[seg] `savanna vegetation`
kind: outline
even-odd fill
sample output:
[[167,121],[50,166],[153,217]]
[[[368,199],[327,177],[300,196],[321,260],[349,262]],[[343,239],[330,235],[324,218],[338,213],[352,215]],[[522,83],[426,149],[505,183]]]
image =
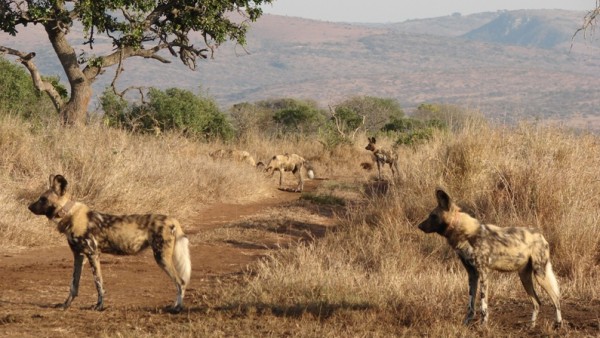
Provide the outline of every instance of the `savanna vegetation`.
[[[258,161],[283,152],[297,152],[314,163],[319,177],[328,177],[315,192],[303,194],[301,202],[335,208],[335,227],[324,235],[269,254],[247,270],[241,283],[216,285],[204,310],[162,326],[141,326],[126,336],[371,336],[493,336],[596,335],[599,329],[600,229],[600,181],[598,177],[600,141],[597,135],[533,123],[494,125],[477,113],[437,104],[424,104],[408,115],[395,100],[354,96],[327,109],[309,101],[290,98],[240,104],[222,112],[209,97],[176,89],[151,91],[144,103],[126,102],[107,93],[100,99],[106,113],[84,125],[65,128],[53,112],[52,103],[24,83],[26,78],[3,60],[0,66],[17,74],[8,90],[0,93],[0,212],[0,251],[64,244],[58,233],[48,230],[44,220],[32,216],[25,206],[46,186],[49,173],[62,173],[73,181],[74,196],[95,208],[117,213],[158,211],[175,215],[187,224],[197,216],[198,205],[224,201],[242,203],[263,199],[276,185],[259,171],[210,159],[207,152],[224,147],[248,150]],[[485,223],[540,228],[551,245],[552,261],[560,283],[565,326],[557,332],[552,326],[552,309],[545,294],[541,293],[543,305],[538,328],[527,329],[531,306],[516,274],[491,274],[490,328],[464,327],[461,323],[467,303],[467,276],[455,255],[441,237],[422,233],[415,227],[435,205],[434,188],[443,187]],[[387,182],[374,182],[375,173],[363,170],[360,164],[371,159],[364,147],[368,135],[399,152],[401,174],[394,178],[386,171]],[[232,228],[223,234],[198,239],[202,241],[242,239],[245,230]],[[125,332],[117,330],[98,334],[112,336]],[[0,72],[0,83],[7,83],[6,72]],[[191,299],[187,305],[193,307],[202,299]]]
[[[123,70],[122,61],[132,57],[139,57],[164,63],[171,63],[158,52],[167,51],[191,69],[195,69],[197,60],[211,56],[219,45],[228,40],[244,46],[249,23],[262,16],[262,5],[271,4],[271,0],[215,0],[210,2],[185,0],[164,2],[150,1],[119,1],[81,2],[60,0],[27,2],[8,0],[0,3],[0,30],[14,36],[18,35],[20,30],[28,25],[42,25],[70,84],[68,101],[56,87],[54,82],[44,78],[37,68],[34,52],[28,53],[5,46],[0,45],[0,52],[18,57],[18,61],[28,70],[37,89],[47,94],[64,125],[81,124],[85,122],[87,108],[92,97],[92,84],[107,68],[117,65],[112,86],[115,93],[125,94],[128,89],[119,92],[114,84]],[[69,35],[75,23],[83,27],[85,50],[78,49]],[[112,49],[104,53],[93,49],[96,37],[112,41]]]

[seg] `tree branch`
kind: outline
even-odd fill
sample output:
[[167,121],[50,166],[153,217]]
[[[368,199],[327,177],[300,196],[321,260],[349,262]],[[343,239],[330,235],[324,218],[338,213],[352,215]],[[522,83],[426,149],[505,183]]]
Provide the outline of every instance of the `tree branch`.
[[147,89],[146,87],[132,86],[125,88],[123,91],[119,92],[116,88],[116,82],[118,78],[123,70],[122,65],[123,58],[122,57],[123,53],[121,52],[115,75],[110,85],[112,89],[114,94],[122,98],[124,98],[125,94],[129,91],[134,89],[138,91],[140,95],[141,99],[141,103],[144,104],[146,103],[145,99],[144,90],[148,90]]
[[576,35],[583,31],[584,40],[587,36],[588,30],[592,34],[595,29],[595,25],[597,20],[600,15],[600,0],[596,0],[595,8],[591,10],[585,15],[583,19],[583,23],[580,28],[577,29],[573,35],[571,40],[573,41]]
[[150,49],[137,49],[130,47],[121,48],[110,54],[99,58],[98,59],[97,65],[92,65],[88,64],[83,71],[84,74],[89,81],[93,81],[101,72],[102,69],[121,63],[121,60],[135,56],[153,59],[157,60],[163,63],[172,63],[170,61],[157,54],[160,50],[168,47],[168,44],[160,44]]
[[57,111],[64,105],[64,101],[58,92],[50,82],[43,80],[37,67],[32,59],[37,55],[33,52],[27,54],[17,50],[2,46],[0,46],[0,54],[6,54],[13,55],[18,57],[17,61],[24,65],[29,71],[35,88],[42,92],[45,92],[49,96]]

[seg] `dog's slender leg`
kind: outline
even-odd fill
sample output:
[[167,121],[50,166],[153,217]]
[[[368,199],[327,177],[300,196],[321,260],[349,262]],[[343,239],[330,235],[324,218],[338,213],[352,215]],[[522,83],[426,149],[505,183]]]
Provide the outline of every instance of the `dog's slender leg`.
[[73,299],[77,297],[78,293],[79,283],[81,275],[84,257],[82,253],[73,252],[74,258],[74,264],[72,280],[70,288],[70,292],[68,297],[62,305],[63,308],[66,309],[70,306]]
[[531,263],[528,263],[525,268],[519,271],[519,275],[522,283],[533,304],[533,311],[531,319],[531,327],[534,327],[539,312],[539,308],[541,303],[538,296],[535,291],[533,283],[533,273]]
[[185,290],[184,286],[185,282],[181,278],[178,273],[173,263],[173,258],[175,241],[173,238],[173,242],[169,246],[165,245],[165,246],[161,248],[157,247],[153,247],[154,252],[154,256],[157,263],[167,274],[173,281],[176,285],[177,291],[177,298],[174,306],[171,312],[177,313],[183,311],[183,299]]
[[282,180],[283,170],[281,169],[280,168],[279,173],[280,173],[279,184],[280,188],[282,185]]
[[467,314],[463,322],[466,326],[474,318],[475,310],[476,298],[478,285],[479,275],[476,268],[466,259],[459,255],[461,261],[463,265],[467,271],[468,275],[469,291],[469,298]]
[[488,306],[487,301],[488,289],[488,285],[487,278],[488,272],[485,268],[481,268],[479,274],[481,304],[482,325],[487,325],[488,319]]
[[301,164],[300,166],[296,166],[295,171],[296,169],[296,173],[298,176],[298,185],[296,189],[296,192],[302,192],[303,188],[303,183],[304,185],[302,173],[303,167]]
[[556,324],[561,327],[562,323],[562,318],[560,306],[560,292],[559,288],[558,283],[552,269],[550,262],[547,262],[545,267],[538,269],[534,268],[534,275],[537,281],[547,293],[550,297],[552,301],[555,308],[556,314]]
[[97,290],[98,296],[97,304],[94,307],[94,309],[100,311],[104,309],[103,302],[103,297],[104,293],[103,286],[103,282],[98,251],[96,242],[93,238],[86,240],[88,252],[86,254],[92,270],[95,285]]

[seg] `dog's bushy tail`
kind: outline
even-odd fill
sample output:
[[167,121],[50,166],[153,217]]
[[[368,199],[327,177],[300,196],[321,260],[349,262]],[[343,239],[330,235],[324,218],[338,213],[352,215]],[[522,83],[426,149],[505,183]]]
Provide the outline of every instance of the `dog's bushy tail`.
[[546,264],[545,269],[545,273],[550,284],[553,290],[556,294],[558,296],[560,296],[560,289],[555,275],[552,268],[550,261],[549,260]]
[[304,164],[304,165],[306,169],[308,178],[310,179],[314,179],[315,177],[314,167],[312,165],[309,161],[305,161]]
[[189,250],[189,239],[184,235],[182,234],[177,237],[175,244],[174,250],[173,259],[174,266],[179,276],[183,281],[186,286],[188,285],[190,280],[191,274],[191,262]]

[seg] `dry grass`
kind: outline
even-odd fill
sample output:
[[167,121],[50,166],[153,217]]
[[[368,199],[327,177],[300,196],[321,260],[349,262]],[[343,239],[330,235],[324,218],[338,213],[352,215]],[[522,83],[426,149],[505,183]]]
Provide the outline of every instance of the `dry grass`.
[[[422,146],[399,148],[401,175],[389,187],[370,181],[375,173],[362,170],[359,163],[371,160],[364,148],[367,139],[328,152],[316,140],[264,140],[259,137],[247,138],[239,144],[200,144],[176,135],[156,137],[133,135],[96,126],[78,129],[35,128],[11,118],[0,119],[0,182],[5,190],[0,196],[0,209],[5,215],[0,222],[0,247],[33,246],[56,242],[58,236],[41,224],[45,222],[28,214],[25,205],[46,186],[49,173],[64,173],[73,183],[74,195],[96,208],[116,213],[157,211],[173,214],[185,221],[193,218],[200,203],[257,201],[277,183],[242,165],[208,159],[207,152],[218,148],[231,147],[249,151],[258,162],[278,153],[295,152],[314,162],[318,177],[329,177],[325,194],[349,200],[360,198],[345,205],[347,212],[340,216],[336,229],[322,238],[275,252],[255,266],[244,284],[234,287],[227,285],[214,291],[215,303],[206,314],[134,335],[191,336],[280,336],[284,335],[319,336],[466,336],[483,334],[478,328],[465,328],[460,324],[466,303],[467,274],[441,237],[421,233],[415,227],[434,206],[434,187],[442,186],[483,221],[505,226],[526,226],[540,228],[551,245],[552,261],[560,281],[564,302],[579,303],[600,297],[597,285],[600,275],[600,182],[598,178],[600,143],[597,136],[525,123],[513,128],[492,127],[480,122],[467,125],[459,131],[435,134],[433,139]],[[497,321],[500,314],[519,327],[512,311],[499,304],[523,303],[522,318],[529,318],[530,306],[516,276],[493,273],[491,284],[491,331],[484,333],[493,336],[550,334],[551,310],[543,314],[539,332],[511,331]],[[252,220],[204,238],[223,238],[240,241],[244,235],[260,237]],[[121,329],[107,327],[106,336],[112,336]],[[219,325],[222,320],[235,321],[235,327]],[[549,299],[542,295],[545,310]]]
[[270,191],[272,184],[258,171],[241,163],[229,161],[214,161],[206,155],[213,149],[211,145],[191,141],[179,135],[172,134],[160,137],[132,135],[122,131],[96,126],[64,129],[58,126],[37,128],[10,117],[0,118],[0,179],[4,192],[0,196],[0,210],[5,215],[0,222],[0,247],[23,246],[35,246],[50,242],[54,243],[60,237],[52,235],[42,218],[31,216],[26,206],[47,188],[49,174],[61,173],[69,180],[74,199],[85,202],[96,209],[116,214],[154,212],[172,214],[185,223],[194,217],[203,204],[217,201],[244,202],[259,199]]
[[[536,125],[526,124],[511,128],[492,127],[479,123],[452,133],[440,133],[429,143],[413,148],[399,149],[403,174],[384,194],[366,194],[366,203],[350,211],[349,216],[339,220],[338,230],[316,242],[274,254],[257,267],[256,275],[237,297],[242,297],[244,303],[267,304],[272,307],[307,307],[318,303],[322,309],[365,307],[392,314],[393,320],[372,319],[383,326],[400,324],[408,330],[404,334],[464,336],[466,332],[459,325],[466,304],[466,274],[453,253],[440,236],[426,236],[415,227],[435,205],[434,188],[440,186],[445,188],[483,221],[504,226],[523,226],[540,228],[551,245],[552,261],[560,280],[563,302],[599,299],[598,281],[600,277],[600,185],[597,169],[600,165],[600,144],[597,136]],[[524,304],[526,318],[530,313],[530,305],[516,275],[494,273],[492,277],[492,324],[495,311],[502,312],[494,303],[513,299]],[[541,294],[543,302],[549,304],[546,294]],[[506,318],[513,319],[510,313],[505,311]],[[495,334],[505,335],[500,328]]]

